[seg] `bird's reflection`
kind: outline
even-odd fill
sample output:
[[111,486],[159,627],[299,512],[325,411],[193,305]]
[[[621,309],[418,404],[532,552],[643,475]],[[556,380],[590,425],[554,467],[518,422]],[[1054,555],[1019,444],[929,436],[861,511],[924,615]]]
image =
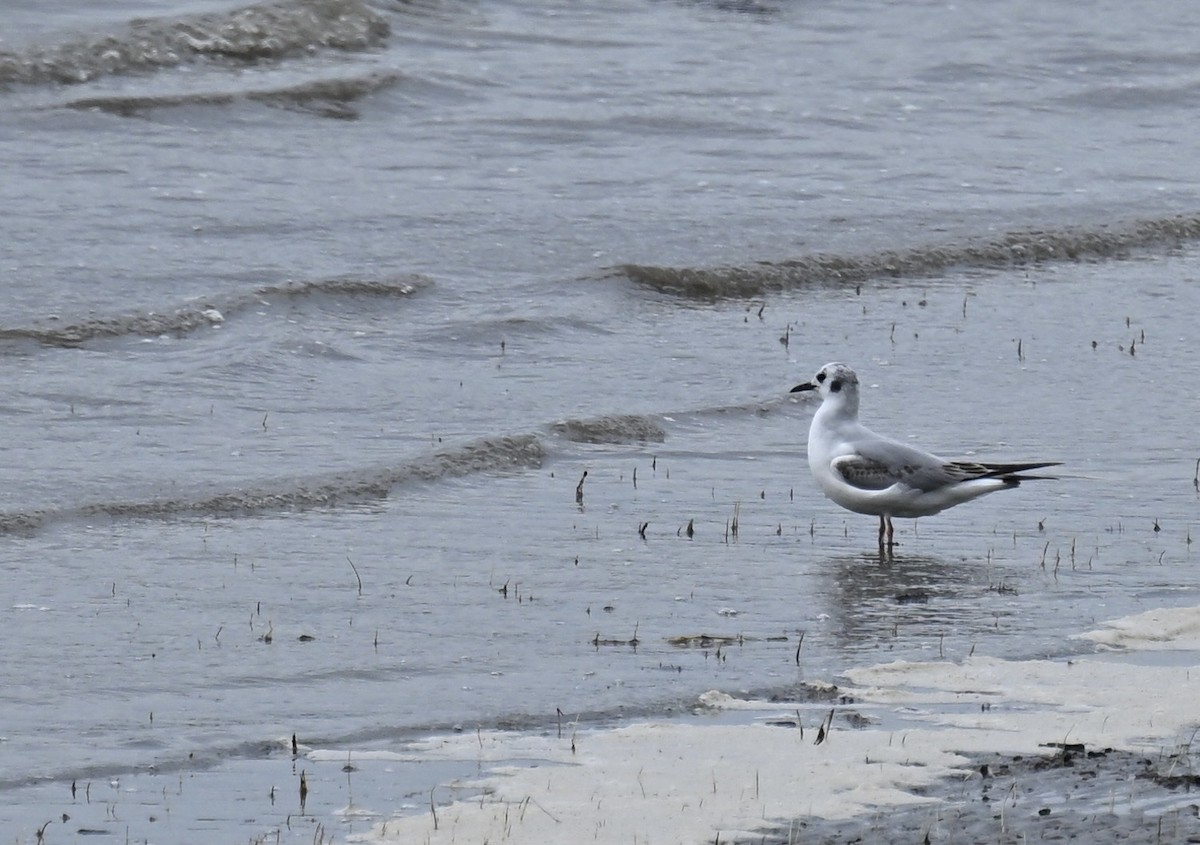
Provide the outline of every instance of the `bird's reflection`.
[[996,581],[986,561],[940,558],[932,555],[846,555],[829,559],[824,570],[830,574],[829,597],[830,633],[838,647],[847,651],[936,650],[935,657],[949,657],[944,647],[948,638],[958,643],[964,636],[972,638],[995,629],[999,616],[1011,613],[1010,602],[996,601],[1012,591]]

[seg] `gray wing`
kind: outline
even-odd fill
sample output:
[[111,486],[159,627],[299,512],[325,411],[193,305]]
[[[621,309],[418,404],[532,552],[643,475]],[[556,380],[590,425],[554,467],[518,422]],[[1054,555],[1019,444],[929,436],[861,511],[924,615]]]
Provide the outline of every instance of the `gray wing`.
[[927,492],[975,478],[988,477],[994,473],[985,465],[966,462],[946,461],[932,454],[894,441],[880,439],[856,444],[856,453],[835,458],[830,465],[849,485],[864,490],[883,490],[899,482],[920,491]]
[[834,459],[831,463],[832,470],[839,475],[851,486],[858,489],[870,491],[884,490],[903,479],[904,468],[893,466],[885,462],[858,455],[846,455]]

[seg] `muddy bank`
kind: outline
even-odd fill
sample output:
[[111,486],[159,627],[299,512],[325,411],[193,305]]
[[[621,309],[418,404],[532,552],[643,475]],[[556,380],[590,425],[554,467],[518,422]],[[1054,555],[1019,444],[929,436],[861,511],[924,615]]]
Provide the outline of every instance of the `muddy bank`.
[[992,845],[1017,845],[1028,842],[1084,842],[1094,845],[1131,842],[1200,843],[1200,773],[1193,755],[1179,751],[1152,756],[1109,749],[1095,749],[1068,743],[1066,748],[1048,749],[1046,755],[970,755],[975,771],[960,779],[951,778],[917,791],[931,803],[891,807],[847,820],[797,819],[753,841],[771,845],[803,842],[812,845],[870,845],[874,843],[988,843]]

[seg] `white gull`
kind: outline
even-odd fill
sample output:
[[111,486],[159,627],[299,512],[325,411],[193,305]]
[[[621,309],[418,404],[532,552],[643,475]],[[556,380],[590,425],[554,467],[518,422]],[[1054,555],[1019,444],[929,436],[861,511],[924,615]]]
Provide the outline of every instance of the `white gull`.
[[933,514],[994,491],[1017,487],[1021,481],[1047,477],[1023,474],[1043,467],[1058,466],[1061,462],[1039,462],[998,464],[959,460],[949,460],[874,433],[859,422],[859,383],[856,373],[844,363],[830,363],[821,368],[812,381],[795,386],[791,392],[817,390],[823,401],[813,417],[809,433],[808,458],[812,474],[827,497],[852,512],[880,516],[879,548],[893,549],[893,517],[916,518]]

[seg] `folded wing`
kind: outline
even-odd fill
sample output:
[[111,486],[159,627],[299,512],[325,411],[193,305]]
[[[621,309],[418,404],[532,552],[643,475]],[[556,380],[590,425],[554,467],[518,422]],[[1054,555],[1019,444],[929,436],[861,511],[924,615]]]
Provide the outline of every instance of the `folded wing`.
[[835,458],[830,467],[850,486],[866,491],[876,491],[886,489],[898,483],[923,492],[928,492],[975,479],[996,478],[1016,486],[1021,481],[1047,477],[1026,475],[1028,471],[1060,465],[1060,462],[1040,462],[1001,464],[980,463],[967,461],[945,461],[929,453],[897,443],[888,441],[873,444],[860,452]]

